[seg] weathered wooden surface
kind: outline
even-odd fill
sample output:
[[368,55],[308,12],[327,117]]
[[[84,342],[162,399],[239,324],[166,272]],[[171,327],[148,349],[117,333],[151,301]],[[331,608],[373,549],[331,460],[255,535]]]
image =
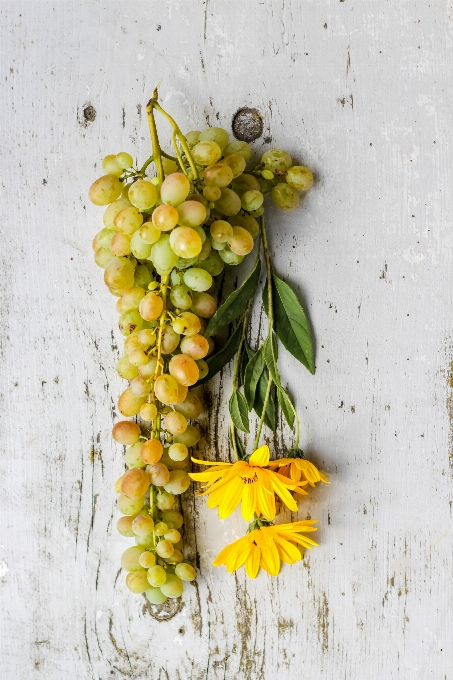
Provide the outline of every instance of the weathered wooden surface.
[[[1,284],[1,518],[1,677],[8,680],[78,678],[288,680],[308,680],[440,680],[453,678],[452,571],[452,507],[453,397],[451,321],[452,257],[453,6],[444,0],[373,0],[237,0],[38,2],[2,1],[1,113],[3,130]],[[317,184],[302,208],[292,214],[271,213],[272,245],[278,270],[294,282],[305,298],[317,337],[317,374],[312,378],[286,354],[279,361],[302,414],[304,449],[331,474],[332,486],[318,489],[301,505],[300,514],[319,518],[321,547],[273,580],[262,573],[254,583],[210,566],[215,552],[244,529],[238,515],[220,524],[202,500],[187,496],[184,503],[192,554],[201,563],[197,586],[187,588],[182,610],[168,622],[157,622],[117,577],[119,556],[128,540],[116,535],[113,484],[122,469],[122,451],[110,441],[110,428],[122,382],[114,372],[118,341],[114,305],[92,260],[90,242],[101,221],[101,211],[88,203],[86,193],[104,154],[123,149],[145,159],[150,149],[143,106],[161,77],[164,103],[187,130],[209,123],[229,126],[235,110],[246,105],[260,109],[268,142],[287,149],[316,170]],[[209,388],[219,416],[211,420],[207,452],[228,456],[225,421],[229,374]]]

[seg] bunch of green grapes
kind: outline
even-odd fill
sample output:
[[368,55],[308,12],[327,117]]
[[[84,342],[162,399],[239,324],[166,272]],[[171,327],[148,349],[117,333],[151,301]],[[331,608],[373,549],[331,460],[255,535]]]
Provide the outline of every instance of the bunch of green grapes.
[[[291,157],[285,151],[273,150],[264,153],[259,164],[246,173],[246,165],[253,153],[250,145],[242,141],[230,141],[226,130],[214,126],[202,132],[189,132],[184,138],[184,154],[176,147],[177,159],[161,153],[160,147],[154,148],[154,156],[139,170],[127,152],[107,156],[102,163],[105,175],[96,180],[89,190],[90,201],[99,206],[107,206],[103,217],[104,227],[93,239],[96,265],[104,269],[104,280],[112,295],[118,298],[119,327],[125,338],[123,355],[117,365],[118,374],[130,383],[118,400],[119,413],[128,418],[139,417],[142,427],[132,421],[122,420],[113,427],[113,438],[125,447],[126,472],[117,482],[118,508],[123,515],[116,526],[121,534],[135,539],[136,544],[123,552],[122,567],[127,571],[126,584],[133,593],[145,593],[150,603],[159,604],[182,593],[183,582],[195,579],[195,569],[183,561],[181,528],[183,517],[174,507],[175,497],[189,488],[189,449],[199,442],[202,434],[193,422],[201,415],[202,404],[191,388],[208,375],[209,367],[205,359],[215,351],[214,340],[203,337],[208,321],[215,313],[218,305],[213,293],[213,278],[220,275],[226,265],[238,265],[253,249],[260,228],[256,218],[262,216],[264,194],[270,191],[275,204],[284,209],[294,209],[299,201],[299,191],[307,191],[313,181],[312,173],[304,166],[292,166]],[[145,174],[153,159],[159,176],[151,177]]]

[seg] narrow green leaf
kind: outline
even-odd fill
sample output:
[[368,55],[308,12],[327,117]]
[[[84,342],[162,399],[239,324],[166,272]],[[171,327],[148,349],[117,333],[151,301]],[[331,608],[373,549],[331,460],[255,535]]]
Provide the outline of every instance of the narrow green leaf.
[[277,394],[278,402],[288,424],[292,430],[294,423],[294,413],[289,402],[289,398],[286,392],[283,388],[279,387],[277,389]]
[[247,366],[244,377],[244,394],[250,411],[253,408],[256,390],[259,380],[264,368],[265,364],[263,350],[264,346],[263,344],[250,360]]
[[[314,361],[314,351],[309,321],[302,306],[290,286],[273,273],[273,302],[275,331],[285,348],[313,374],[315,370]],[[267,283],[263,292],[263,302],[266,313],[268,313],[268,306]]]
[[[238,452],[239,458],[242,459],[244,458],[245,452],[241,441],[235,429],[234,434],[235,440]],[[232,434],[231,428],[229,428],[229,440],[232,447],[234,448]]]
[[243,394],[236,390],[232,395],[229,402],[229,410],[232,421],[236,428],[249,434],[249,424],[247,403]]
[[258,254],[253,267],[247,277],[239,288],[230,294],[223,304],[219,307],[214,315],[210,320],[204,334],[207,339],[217,332],[244,312],[247,303],[255,294],[259,282],[261,267],[261,262]]
[[255,353],[249,348],[246,340],[244,340],[243,350],[241,360],[239,373],[240,375],[241,384],[244,385],[245,379],[245,371],[250,360],[250,359]]
[[[265,367],[259,379],[256,391],[254,409],[258,416],[261,417],[269,378],[269,372]],[[268,400],[264,422],[272,431],[276,431],[277,427],[276,416],[275,391],[275,386],[272,385]]]
[[266,340],[263,346],[264,358],[266,364],[273,379],[275,384],[279,387],[281,387],[280,377],[279,375],[277,363],[278,355],[278,348],[276,336],[273,332]]
[[208,381],[224,367],[230,361],[237,351],[239,344],[243,325],[239,324],[224,346],[220,351],[209,357],[206,360],[209,366],[209,373],[202,379],[197,382],[196,386],[200,385]]

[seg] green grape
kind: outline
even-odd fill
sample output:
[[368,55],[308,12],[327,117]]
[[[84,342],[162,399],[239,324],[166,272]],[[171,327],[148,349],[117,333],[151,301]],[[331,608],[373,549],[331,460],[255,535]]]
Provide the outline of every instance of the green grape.
[[207,185],[213,185],[219,188],[227,187],[233,181],[233,170],[227,165],[223,163],[217,163],[206,168],[203,175],[204,180]]
[[100,247],[96,252],[94,258],[96,264],[101,268],[105,269],[109,263],[115,256],[109,249],[104,248]]
[[119,198],[111,203],[106,209],[104,213],[103,220],[105,227],[109,229],[114,229],[114,220],[117,214],[122,210],[128,207],[133,206],[127,198]]
[[171,290],[170,295],[170,299],[175,308],[184,309],[182,310],[189,309],[192,303],[192,294],[190,290],[187,286],[183,284],[179,284],[174,286]]
[[173,322],[172,326],[174,331],[180,335],[193,335],[199,332],[201,328],[201,324],[200,320],[196,314],[189,312],[182,312]]
[[165,486],[169,479],[170,475],[168,468],[160,462],[146,466],[147,471],[150,477],[152,484],[159,487]]
[[116,155],[116,161],[119,166],[123,169],[127,169],[133,166],[133,158],[129,153],[125,152],[121,152]]
[[158,555],[162,558],[166,558],[171,556],[174,551],[174,547],[171,542],[164,539],[158,542],[156,547],[156,551]]
[[139,514],[133,519],[132,524],[132,530],[136,536],[145,537],[149,536],[153,532],[154,526],[154,522],[152,518],[149,514]]
[[199,370],[199,380],[203,379],[208,375],[209,371],[209,366],[205,360],[203,359],[197,359],[196,362],[197,366]]
[[173,439],[174,443],[183,443],[189,448],[196,445],[199,441],[201,437],[200,431],[195,427],[189,424],[187,428],[183,434],[175,436]]
[[[125,353],[129,356],[131,352],[137,349],[144,350],[144,346],[140,341],[138,333],[139,333],[139,330],[135,331],[135,329],[126,339],[124,342],[124,349]],[[143,319],[142,322],[143,324]]]
[[[137,376],[130,382],[130,386],[132,391],[136,396],[141,397],[146,397],[151,392],[152,386],[146,379],[141,376]],[[140,408],[140,414],[143,407],[143,404]]]
[[145,264],[138,264],[135,269],[134,278],[134,286],[143,288],[147,289],[152,280],[151,274],[148,268]]
[[100,247],[106,248],[108,249],[113,238],[117,233],[115,229],[109,228],[103,228],[97,235],[97,241]]
[[154,292],[150,292],[140,301],[139,310],[140,313],[143,318],[148,321],[153,321],[159,318],[163,310],[163,301],[161,297]]
[[126,199],[128,200],[128,194],[129,190],[132,185],[131,183],[125,184],[127,183],[123,183],[123,188],[121,196]]
[[175,574],[183,581],[193,581],[196,577],[196,570],[190,565],[182,562],[176,566],[175,570]]
[[139,594],[145,592],[149,588],[149,584],[147,578],[147,570],[142,570],[132,573],[128,573],[126,577],[126,585],[130,591],[135,594]]
[[173,376],[166,374],[162,374],[156,379],[154,387],[154,393],[158,400],[165,404],[171,404],[176,401],[178,394],[178,384]]
[[113,254],[118,257],[129,255],[131,252],[131,239],[128,235],[121,233],[116,233],[111,242],[110,249]]
[[152,222],[145,222],[140,228],[139,232],[141,240],[145,243],[152,245],[159,240],[161,234],[161,230],[157,229]]
[[217,162],[222,155],[221,147],[214,141],[205,140],[207,141],[198,142],[191,152],[195,163],[202,166],[208,166]]
[[186,396],[187,396],[188,388],[187,386],[184,386],[178,383],[178,395],[176,399],[173,403],[173,405],[181,403],[185,400]]
[[152,403],[146,403],[141,406],[139,414],[142,419],[146,421],[153,421],[157,414],[157,407]]
[[163,425],[165,430],[174,435],[182,434],[186,430],[187,426],[187,421],[185,417],[181,414],[175,411],[172,411],[166,415],[163,421]]
[[[161,186],[161,200],[166,204],[173,206],[177,206],[187,198],[190,190],[190,183],[186,176],[180,172],[176,172],[167,176]],[[153,223],[159,228],[157,224],[153,221]]]
[[128,498],[125,494],[119,494],[117,501],[117,505],[118,509],[122,514],[127,515],[136,515],[140,511],[144,504],[144,497],[132,499]]
[[150,256],[151,250],[151,245],[143,241],[140,236],[140,231],[136,231],[133,235],[130,241],[132,253],[136,258],[142,260],[146,259]]
[[156,536],[161,537],[168,531],[168,527],[167,523],[163,522],[160,522],[155,525],[155,532]]
[[123,476],[121,484],[121,493],[131,499],[136,499],[144,496],[150,485],[150,481],[148,475],[144,470],[137,468],[129,468]]
[[[201,251],[202,247],[202,242],[200,236],[195,230],[188,226],[181,226],[174,229],[170,234],[170,245],[174,252],[181,258],[190,258],[197,257]],[[199,206],[204,209],[199,203],[192,202],[193,204]]]
[[144,551],[140,556],[139,559],[139,563],[144,569],[148,569],[152,567],[156,564],[156,557],[153,552],[148,551]]
[[169,510],[162,513],[162,521],[168,525],[171,524],[175,529],[179,530],[183,524],[183,517],[181,513],[177,511],[173,510]]
[[181,461],[176,461],[171,458],[168,453],[169,448],[165,448],[163,452],[161,462],[163,462],[170,471],[177,470],[186,469],[189,462],[187,458]]
[[252,217],[248,215],[237,215],[229,218],[229,223],[233,226],[239,226],[247,230],[254,239],[259,233],[259,225],[257,221]]
[[138,375],[138,368],[130,363],[129,359],[127,355],[125,355],[117,362],[116,369],[119,376],[130,381]]
[[125,258],[113,257],[105,268],[104,277],[104,281],[109,288],[120,290],[124,290],[133,287],[134,283],[134,265],[129,259]]
[[178,347],[180,338],[179,334],[175,332],[171,326],[168,325],[164,327],[162,335],[162,343],[161,350],[164,355],[173,353],[176,349]]
[[182,562],[183,560],[183,556],[180,550],[176,548],[176,545],[173,553],[170,557],[165,559],[166,564],[176,565]]
[[131,206],[125,208],[117,213],[114,219],[115,228],[119,231],[130,236],[138,229],[139,229],[143,222],[143,216],[135,206]]
[[207,272],[212,276],[218,276],[222,272],[224,268],[224,264],[221,258],[216,250],[212,250],[207,257],[203,260],[198,260],[196,263],[196,268],[205,270]]
[[[182,353],[187,356],[195,360],[204,358],[207,354],[209,347],[208,340],[201,335],[197,334],[182,339],[180,347]],[[172,434],[179,434],[177,431]]]
[[299,204],[300,199],[298,192],[291,185],[284,183],[279,183],[272,189],[272,198],[278,207],[285,210],[294,210]]
[[121,312],[129,311],[134,309],[138,309],[139,304],[142,298],[145,296],[146,292],[144,288],[134,286],[123,293],[120,299],[117,304],[117,310],[120,312],[119,305],[121,305]]
[[191,228],[200,236],[200,238],[203,245],[206,242],[207,238],[207,236],[205,230],[202,226],[195,226]]
[[168,573],[166,581],[161,587],[161,592],[166,596],[173,599],[179,597],[183,593],[184,587],[182,581],[178,577],[173,574]]
[[[188,456],[188,448],[184,444],[178,443],[180,444],[173,444],[169,447],[168,451],[168,455],[172,461],[180,462],[186,460]],[[167,508],[170,509],[172,508]]]
[[198,381],[199,373],[198,368],[194,360],[190,357],[183,354],[178,354],[173,356],[169,363],[169,372],[179,384],[186,386],[194,385]]
[[227,264],[235,266],[239,264],[244,260],[244,256],[235,254],[228,246],[220,251],[219,254],[222,260]]
[[[217,303],[214,297],[209,294],[205,292],[193,292],[192,303],[191,310],[199,317],[206,319],[210,319],[214,315],[217,310]],[[222,264],[223,267],[223,261]]]
[[159,240],[152,246],[151,257],[153,263],[159,275],[167,275],[176,264],[179,258],[179,256],[172,250],[170,243],[170,234],[162,234]]
[[262,205],[257,209],[252,211],[251,210],[249,214],[253,217],[259,217],[264,214],[264,206]]
[[189,145],[189,146],[193,146],[197,144],[198,143],[201,132],[196,130],[190,132],[185,135],[186,140]]
[[211,224],[210,228],[210,232],[213,238],[217,241],[222,243],[228,241],[231,237],[233,233],[231,224],[224,220],[216,220]]
[[206,218],[206,209],[202,202],[191,200],[187,200],[177,206],[178,217],[179,215],[178,221],[181,226],[196,227],[202,224]]
[[145,591],[145,595],[148,600],[151,604],[157,605],[165,603],[168,598],[163,594],[159,588],[150,587]]
[[137,335],[138,340],[142,346],[148,348],[154,346],[156,342],[156,329],[151,329],[145,328],[147,329],[140,330]]
[[138,311],[133,309],[123,313],[120,317],[118,322],[119,328],[122,334],[126,336],[130,335],[135,330],[140,330],[143,324],[143,320]]
[[96,180],[91,186],[88,193],[91,202],[99,206],[103,206],[113,202],[120,196],[122,189],[122,185],[117,176],[111,174],[107,174]]
[[205,239],[202,245],[202,248],[198,256],[198,261],[202,261],[206,260],[209,256],[211,251],[211,243],[210,238],[205,238]]
[[208,272],[201,268],[192,267],[184,272],[183,278],[184,282],[190,289],[194,291],[201,292],[208,290],[212,285],[212,276]]
[[219,199],[221,195],[221,191],[220,187],[213,185],[208,185],[203,188],[203,195],[208,201],[213,202]]
[[179,258],[177,264],[176,262],[176,267],[180,270],[186,269],[194,265],[198,260],[198,256],[191,258]]
[[222,159],[222,164],[228,166],[232,170],[233,174],[233,178],[236,178],[242,174],[244,170],[246,165],[246,161],[241,155],[237,154],[231,154]]
[[272,181],[261,178],[259,178],[260,189],[261,193],[265,194],[270,193],[274,185]]
[[117,159],[115,154],[112,154],[105,157],[102,162],[102,167],[104,171],[107,175],[114,175],[117,177],[122,176],[123,168],[118,164]]
[[271,180],[274,178],[274,174],[271,170],[267,169],[264,169],[261,173],[262,178],[266,180]]
[[177,225],[179,218],[178,210],[171,205],[160,205],[153,211],[152,218],[152,222],[156,229],[162,232],[166,232],[171,230]]
[[232,186],[235,192],[241,197],[245,193],[249,191],[260,191],[260,186],[259,182],[257,178],[250,174],[245,173],[233,180]]
[[156,502],[157,507],[161,510],[170,510],[173,508],[175,501],[174,495],[169,493],[165,491],[163,491],[157,495]]
[[174,161],[173,160],[162,157],[162,164],[165,175],[168,175],[174,173],[178,170],[178,164]]
[[227,244],[224,242],[217,241],[216,239],[211,236],[211,248],[218,252],[219,251],[224,249],[225,248]]
[[182,414],[189,420],[193,420],[198,418],[202,412],[203,408],[200,400],[194,393],[189,391],[184,401],[181,403],[174,406],[175,410]]
[[218,211],[225,215],[230,216],[237,214],[241,208],[241,203],[240,198],[236,192],[228,188],[221,188],[221,197],[215,202],[215,206]]
[[167,576],[165,570],[160,565],[155,565],[150,568],[147,573],[147,579],[150,585],[154,587],[159,587],[165,583]]
[[139,411],[141,406],[144,402],[146,398],[138,397],[132,392],[130,386],[122,393],[118,401],[118,408],[121,414],[126,417],[131,417],[137,415]]
[[266,166],[266,169],[283,173],[290,168],[292,164],[292,160],[290,155],[285,151],[277,149],[271,149],[263,154],[261,159],[262,163]]
[[125,445],[132,445],[138,442],[140,434],[140,430],[139,426],[135,423],[131,421],[119,421],[113,426],[112,431],[112,437],[119,443]]
[[142,570],[142,568],[139,562],[139,559],[144,550],[139,546],[131,546],[122,553],[121,560],[121,566],[125,571],[132,572],[138,572]]
[[139,365],[137,370],[140,375],[146,379],[151,379],[154,375],[156,371],[157,361],[157,357],[151,356],[146,363]]
[[125,463],[131,470],[132,468],[136,469],[145,467],[145,463],[141,457],[141,450],[143,445],[141,441],[139,441],[134,444],[130,446],[126,449],[125,456]]
[[202,132],[199,136],[199,141],[213,141],[217,143],[222,150],[227,144],[229,140],[229,136],[228,132],[224,129],[219,127],[211,127]]
[[148,361],[148,356],[143,349],[133,349],[128,355],[130,363],[136,366],[145,365]]
[[117,523],[117,529],[120,534],[127,537],[134,537],[135,535],[132,530],[132,526],[133,516],[129,515],[130,516],[126,516],[120,517]]
[[287,170],[286,177],[287,183],[294,188],[299,191],[308,191],[312,187],[314,179],[312,173],[310,169],[304,166],[292,166]]
[[241,198],[241,205],[243,209],[249,212],[258,210],[262,205],[264,198],[263,194],[257,190],[249,190],[244,193]]
[[254,246],[254,242],[252,237],[250,233],[245,229],[238,226],[233,226],[233,235],[228,244],[231,251],[235,254],[240,256],[244,256],[248,254],[252,251]]
[[170,472],[170,477],[168,483],[163,487],[166,491],[175,495],[179,495],[185,492],[189,488],[190,484],[190,477],[185,471],[181,470],[174,470]]
[[152,183],[146,180],[136,180],[129,189],[128,197],[133,206],[137,208],[141,211],[147,211],[155,205],[159,196],[158,191]]
[[224,149],[224,155],[227,156],[233,154],[237,154],[241,155],[247,162],[250,158],[252,153],[252,149],[250,145],[246,142],[239,140],[232,140]]

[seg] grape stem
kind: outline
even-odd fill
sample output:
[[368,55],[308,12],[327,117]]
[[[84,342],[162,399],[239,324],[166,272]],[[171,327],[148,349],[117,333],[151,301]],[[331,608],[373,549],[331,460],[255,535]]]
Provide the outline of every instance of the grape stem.
[[[180,153],[176,143],[176,137],[178,138],[187,160],[188,161],[193,174],[193,178],[195,181],[199,179],[198,172],[186,139],[176,122],[157,102],[157,91],[155,91],[156,98],[151,100],[153,103],[153,107],[161,113],[167,120],[171,126],[174,132],[173,136],[174,140],[173,142],[179,159]],[[183,164],[181,166],[186,175],[187,172]]]
[[159,183],[162,183],[164,179],[164,175],[162,161],[162,154],[158,137],[153,108],[154,108],[155,98],[157,98],[157,87],[152,97],[148,103],[147,108],[147,114],[152,144],[153,154],[153,159],[156,166],[158,179]]
[[[157,361],[154,376],[154,383],[162,372],[163,367],[162,356],[162,338],[167,314],[166,303],[169,275],[163,275],[161,278],[161,295],[163,303],[163,308],[160,316],[158,336],[156,344],[157,350]],[[153,422],[153,432],[154,438],[158,438],[158,434],[160,430],[160,422],[161,418],[159,414],[157,414]],[[153,391],[153,401],[155,400],[154,389]]]

